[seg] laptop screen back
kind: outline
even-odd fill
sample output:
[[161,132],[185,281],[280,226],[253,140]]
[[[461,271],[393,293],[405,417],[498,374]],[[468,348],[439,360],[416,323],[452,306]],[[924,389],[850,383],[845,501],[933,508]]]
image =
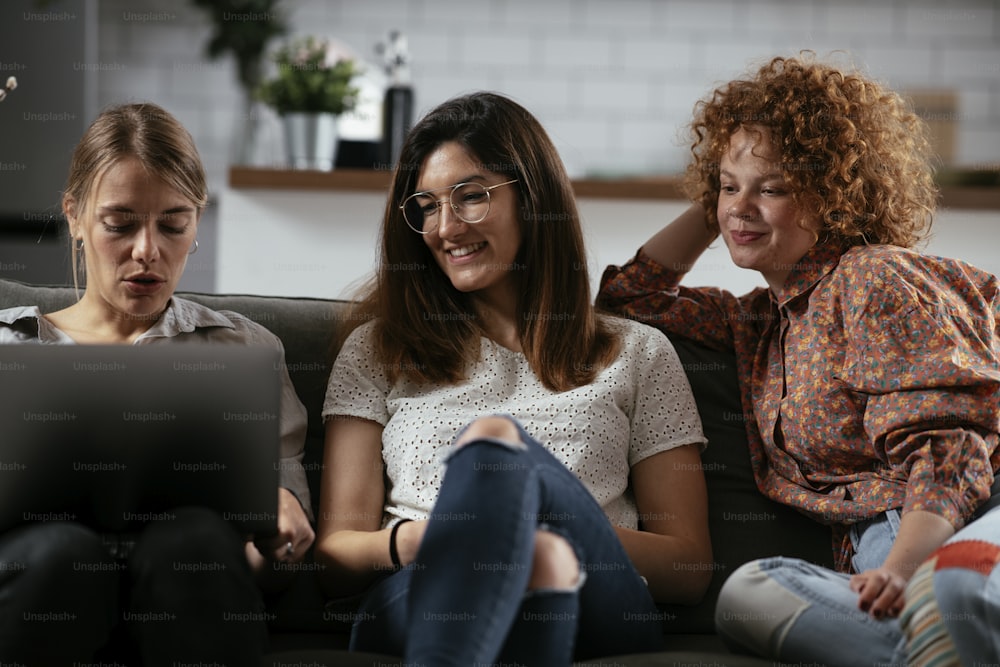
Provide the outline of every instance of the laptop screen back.
[[30,345],[0,346],[0,529],[25,521],[74,520],[104,531],[128,531],[152,520],[171,518],[171,510],[191,504],[212,507],[247,532],[268,533],[276,531],[279,442],[280,352],[269,348],[199,344],[166,344],[134,346],[67,345],[51,346]]

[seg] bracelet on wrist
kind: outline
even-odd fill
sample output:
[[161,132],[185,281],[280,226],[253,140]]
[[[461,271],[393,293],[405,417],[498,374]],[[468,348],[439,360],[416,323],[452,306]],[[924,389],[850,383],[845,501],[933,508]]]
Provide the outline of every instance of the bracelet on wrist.
[[390,532],[389,543],[389,551],[390,559],[394,569],[400,569],[402,566],[399,556],[397,546],[397,533],[401,525],[409,521],[409,519],[400,519],[392,528]]

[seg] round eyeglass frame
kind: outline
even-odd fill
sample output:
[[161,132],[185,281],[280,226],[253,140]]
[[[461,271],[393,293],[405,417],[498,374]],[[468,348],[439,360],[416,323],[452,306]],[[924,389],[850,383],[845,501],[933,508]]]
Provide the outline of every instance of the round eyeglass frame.
[[[446,200],[458,218],[468,224],[477,224],[486,218],[490,212],[492,200],[490,192],[494,189],[518,182],[516,178],[508,181],[489,186],[473,181],[462,182],[452,185],[425,191],[416,192],[408,196],[399,206],[405,222],[409,228],[417,233],[425,235],[437,229],[439,224],[436,220],[434,225],[429,228],[425,225],[421,225],[421,229],[417,229],[407,216],[406,211],[407,204],[416,197],[423,196],[443,190],[450,190],[447,200],[443,199],[434,200],[436,207],[434,214],[439,214]],[[474,185],[481,187],[486,195],[486,206],[482,216],[477,219],[467,219],[459,213],[459,207],[451,200],[454,194],[460,187]]]

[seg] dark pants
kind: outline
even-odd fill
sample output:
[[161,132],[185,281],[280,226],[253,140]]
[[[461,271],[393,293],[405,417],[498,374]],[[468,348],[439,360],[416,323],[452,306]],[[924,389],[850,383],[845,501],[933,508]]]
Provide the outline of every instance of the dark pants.
[[112,559],[100,535],[80,524],[57,522],[25,524],[0,536],[0,660],[47,667],[92,661],[96,651],[117,631],[124,629],[133,637],[144,666],[171,665],[176,662],[215,662],[232,666],[257,664],[267,644],[263,602],[247,565],[242,539],[230,524],[210,510],[191,507],[173,511],[170,518],[150,523],[137,536],[135,546],[127,560]]
[[[364,596],[352,631],[351,649],[402,655],[407,665],[455,666],[502,664],[557,666],[570,664],[571,660],[661,650],[662,628],[654,601],[603,511],[580,480],[519,426],[521,444],[485,439],[471,441],[450,455],[440,492],[414,564],[376,583]],[[580,584],[572,590],[526,590],[531,572],[536,531],[546,529],[568,540],[580,563]]]

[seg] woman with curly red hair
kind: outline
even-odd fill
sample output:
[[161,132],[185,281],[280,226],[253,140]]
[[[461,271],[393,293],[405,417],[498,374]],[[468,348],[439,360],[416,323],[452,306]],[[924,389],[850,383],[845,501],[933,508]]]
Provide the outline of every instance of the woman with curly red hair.
[[[920,254],[913,249],[929,232],[937,196],[925,126],[900,96],[857,72],[845,71],[807,57],[773,59],[749,77],[720,87],[696,106],[687,188],[695,205],[651,238],[626,266],[607,268],[598,300],[601,306],[713,347],[735,349],[753,469],[760,492],[831,526],[836,572],[791,558],[768,558],[745,564],[730,576],[720,594],[715,617],[720,634],[732,643],[782,661],[816,661],[829,665],[904,664],[906,651],[899,624],[906,583],[922,561],[985,506],[1000,462],[1000,342],[997,334],[1000,288],[996,277],[959,261]],[[740,297],[715,288],[681,287],[682,276],[717,236],[721,236],[737,266],[758,271],[768,285]]]

